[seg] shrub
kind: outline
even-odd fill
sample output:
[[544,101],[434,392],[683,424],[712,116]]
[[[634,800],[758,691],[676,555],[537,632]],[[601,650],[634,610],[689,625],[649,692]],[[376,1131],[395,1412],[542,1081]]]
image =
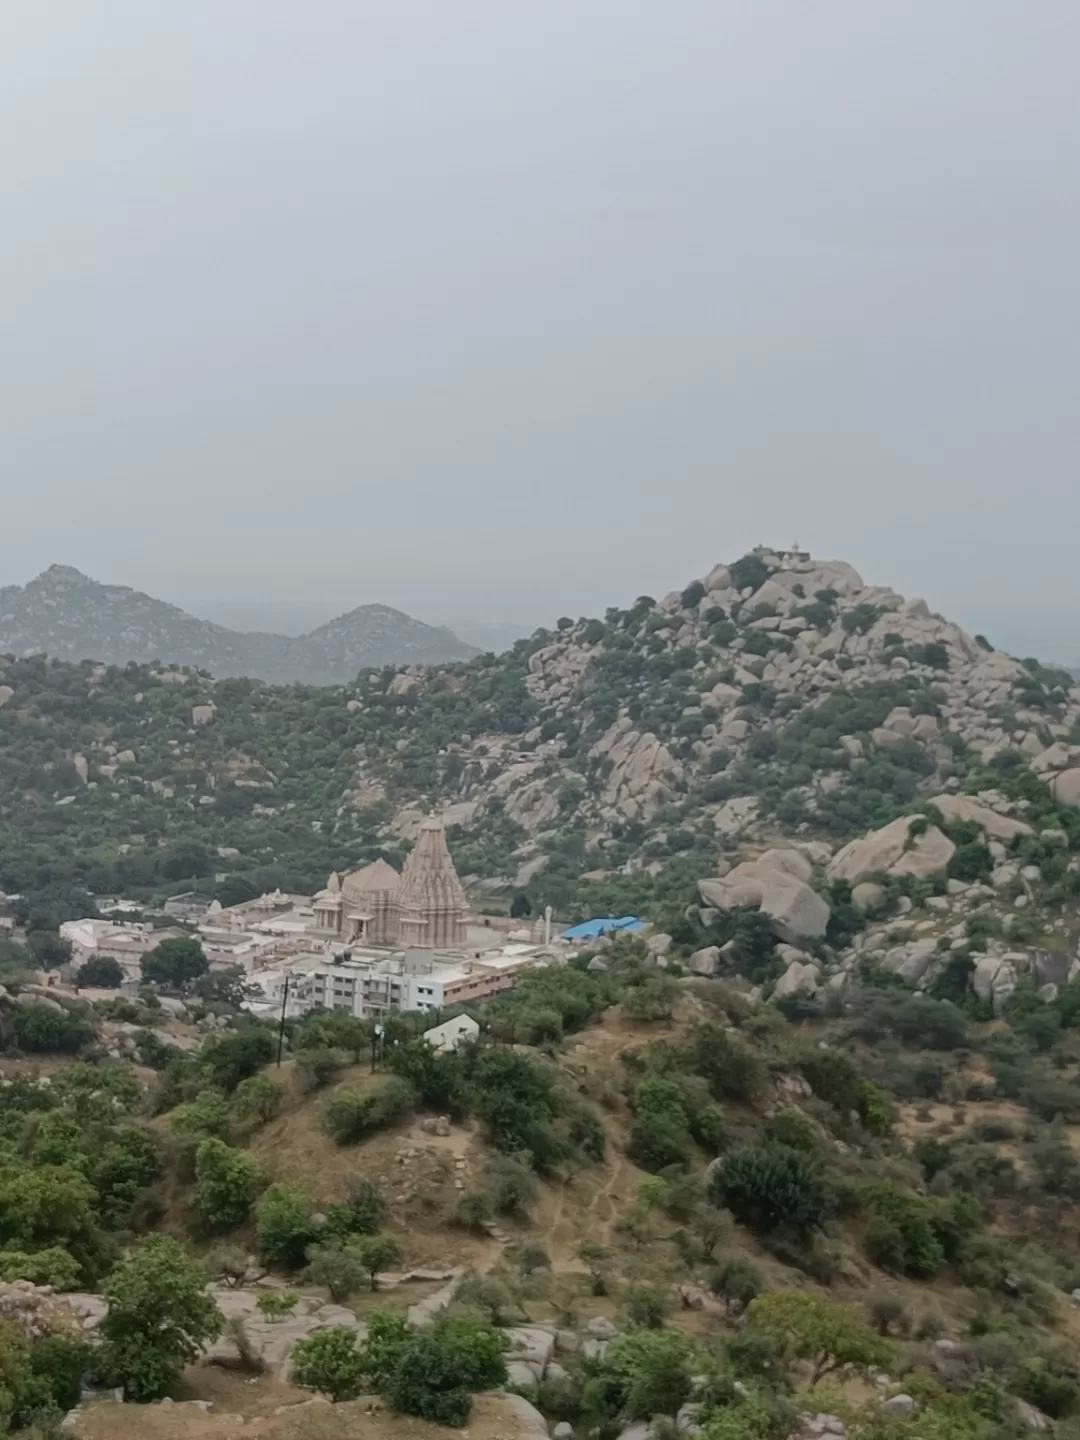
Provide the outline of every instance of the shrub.
[[705,1079],[715,1098],[739,1101],[751,1101],[758,1097],[764,1085],[764,1070],[758,1057],[745,1046],[730,1038],[726,1031],[715,1025],[704,1025],[697,1030],[693,1038],[688,1059],[690,1069]]
[[296,1070],[301,1090],[305,1093],[311,1093],[327,1087],[334,1082],[341,1071],[349,1065],[351,1059],[343,1050],[311,1048],[300,1051],[296,1060]]
[[833,1199],[818,1162],[806,1153],[780,1144],[751,1145],[732,1152],[720,1160],[712,1170],[709,1184],[711,1196],[716,1203],[726,1206],[741,1223],[762,1234],[783,1228],[804,1234],[820,1229],[825,1223],[832,1209]]
[[727,1261],[712,1272],[709,1278],[709,1289],[724,1301],[726,1311],[730,1313],[733,1304],[743,1309],[761,1292],[762,1284],[760,1275],[749,1263],[735,1259]]
[[124,984],[124,972],[117,960],[107,956],[95,956],[82,965],[75,975],[77,987],[118,989]]
[[293,1292],[276,1290],[261,1292],[256,1302],[258,1310],[271,1323],[282,1320],[294,1311],[299,1301],[299,1296]]
[[354,1399],[361,1393],[365,1371],[364,1360],[356,1347],[357,1333],[349,1327],[337,1326],[298,1341],[293,1352],[293,1379],[299,1386],[315,1390],[328,1396],[333,1403]]
[[204,1344],[218,1337],[223,1319],[213,1299],[205,1291],[205,1275],[199,1266],[187,1257],[174,1239],[154,1235],[112,1273],[103,1290],[108,1309],[99,1329],[105,1348],[104,1369],[124,1387],[127,1397],[143,1404],[167,1394],[179,1381],[183,1366],[195,1360]]
[[369,1374],[385,1373],[385,1383],[379,1386],[394,1409],[445,1425],[462,1426],[471,1412],[471,1393],[505,1384],[504,1337],[491,1327],[464,1320],[444,1320],[429,1330],[423,1330],[395,1341],[391,1337],[373,1363],[369,1357],[372,1346],[371,1330],[365,1357]]
[[393,1124],[415,1106],[417,1098],[415,1089],[405,1078],[395,1075],[389,1077],[383,1089],[374,1095],[355,1091],[336,1097],[327,1108],[324,1120],[325,1129],[339,1145],[354,1144],[370,1133]]
[[206,1230],[212,1233],[236,1228],[248,1218],[255,1196],[258,1178],[257,1166],[252,1158],[217,1139],[211,1138],[201,1142],[196,1155],[196,1203]]
[[521,1219],[526,1219],[536,1199],[537,1185],[535,1174],[521,1158],[509,1155],[492,1155],[485,1168],[485,1182],[494,1210],[499,1214]]
[[283,1094],[281,1086],[264,1075],[253,1075],[241,1081],[235,1091],[232,1101],[232,1111],[237,1118],[244,1121],[253,1120],[266,1124],[277,1115],[280,1109]]
[[867,1296],[865,1303],[868,1318],[879,1335],[888,1336],[894,1327],[899,1327],[906,1318],[908,1313],[906,1304],[902,1297],[890,1291],[876,1291]]
[[692,1348],[687,1338],[674,1329],[629,1330],[610,1341],[601,1363],[601,1377],[604,1388],[610,1390],[609,1404],[621,1420],[630,1421],[645,1419],[657,1414],[675,1414],[689,1397],[692,1386]]
[[40,1002],[17,1008],[13,1025],[15,1042],[21,1050],[31,1053],[75,1053],[94,1039],[95,1031],[92,1022],[69,1010],[53,1008],[53,1003]]
[[732,587],[740,591],[750,588],[756,591],[765,583],[771,572],[764,562],[756,554],[746,554],[729,567]]
[[634,1119],[626,1151],[631,1159],[643,1169],[654,1172],[671,1169],[684,1169],[688,1166],[690,1137],[685,1128],[674,1127],[670,1120],[659,1114],[647,1114]]
[[632,1286],[627,1293],[625,1301],[625,1309],[631,1323],[650,1329],[660,1329],[671,1310],[670,1295],[663,1288],[654,1285],[638,1284]]
[[945,1253],[935,1227],[929,1206],[914,1195],[891,1186],[879,1186],[872,1191],[871,1201],[873,1215],[866,1232],[865,1247],[869,1258],[885,1270],[920,1278],[932,1276],[944,1265]]
[[811,1154],[818,1153],[819,1143],[813,1125],[802,1111],[788,1107],[766,1120],[763,1130],[763,1135],[766,1140]]
[[304,1263],[308,1246],[316,1236],[316,1228],[309,1202],[296,1191],[282,1184],[276,1184],[269,1187],[260,1200],[257,1211],[257,1231],[259,1250],[267,1264],[287,1270],[299,1269]]
[[213,1085],[227,1095],[231,1095],[243,1081],[255,1075],[261,1067],[273,1059],[275,1051],[273,1034],[265,1025],[252,1023],[217,1040],[205,1050],[201,1058],[202,1067]]

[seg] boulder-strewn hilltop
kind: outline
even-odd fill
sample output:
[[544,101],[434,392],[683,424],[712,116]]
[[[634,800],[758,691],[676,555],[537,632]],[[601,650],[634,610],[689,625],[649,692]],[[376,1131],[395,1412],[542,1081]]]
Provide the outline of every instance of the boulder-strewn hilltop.
[[274,683],[330,684],[348,682],[362,667],[436,663],[467,658],[477,652],[446,629],[422,623],[390,607],[375,604],[358,607],[301,637],[233,630],[196,617],[130,587],[101,584],[71,567],[54,565],[23,587],[0,587],[0,650],[22,655],[41,652],[70,661],[93,659],[116,665],[157,661],[203,669],[219,677],[247,676]]
[[[349,684],[304,693],[150,666],[135,671],[14,660],[0,675],[0,882],[27,889],[35,836],[95,831],[94,853],[73,846],[66,868],[104,890],[198,879],[223,868],[244,883],[313,891],[329,874],[410,842],[428,809],[444,813],[460,872],[482,896],[525,890],[533,908],[552,903],[557,914],[648,912],[683,895],[679,888],[781,841],[815,845],[814,866],[833,865],[829,879],[858,886],[874,875],[924,877],[950,864],[948,829],[993,812],[991,840],[1011,856],[1027,806],[1048,811],[1043,828],[1059,828],[1080,802],[1080,691],[1066,672],[1010,657],[890,588],[866,584],[848,564],[760,550],[668,594],[537,632],[505,654],[424,667],[363,671]],[[887,828],[932,804],[910,832]],[[815,913],[805,896],[787,896],[801,916]]]

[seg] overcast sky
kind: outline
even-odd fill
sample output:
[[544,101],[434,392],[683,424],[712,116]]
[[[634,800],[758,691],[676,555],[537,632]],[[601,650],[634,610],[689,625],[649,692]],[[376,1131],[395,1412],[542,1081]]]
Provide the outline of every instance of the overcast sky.
[[0,27],[0,583],[21,583],[55,560],[196,608],[265,597],[332,610],[379,599],[435,621],[550,620],[669,590],[762,540],[841,559],[1016,649],[1079,659],[1080,199],[1080,6],[1073,0],[294,0],[4,0]]

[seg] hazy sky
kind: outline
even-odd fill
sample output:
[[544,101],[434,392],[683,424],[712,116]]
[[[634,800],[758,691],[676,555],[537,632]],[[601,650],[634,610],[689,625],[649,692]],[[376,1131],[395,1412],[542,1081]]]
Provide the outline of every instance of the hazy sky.
[[1015,648],[1080,658],[1080,485],[1076,476],[1080,433],[1080,9],[1075,0],[185,0],[4,0],[0,19],[0,583],[22,582],[54,560],[191,605],[266,597],[338,608],[381,599],[432,620],[553,619],[664,591],[763,540],[842,559]]

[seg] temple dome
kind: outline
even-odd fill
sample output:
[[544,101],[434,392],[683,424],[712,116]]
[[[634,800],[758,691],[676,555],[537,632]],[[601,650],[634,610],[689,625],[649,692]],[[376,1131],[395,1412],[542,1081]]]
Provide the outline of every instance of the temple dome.
[[386,860],[380,857],[369,865],[347,875],[342,883],[342,892],[346,900],[364,902],[374,893],[398,890],[401,884],[401,876]]
[[406,860],[401,883],[401,902],[403,907],[424,910],[466,912],[465,894],[447,847],[443,822],[439,817],[431,817],[423,823],[415,845]]

